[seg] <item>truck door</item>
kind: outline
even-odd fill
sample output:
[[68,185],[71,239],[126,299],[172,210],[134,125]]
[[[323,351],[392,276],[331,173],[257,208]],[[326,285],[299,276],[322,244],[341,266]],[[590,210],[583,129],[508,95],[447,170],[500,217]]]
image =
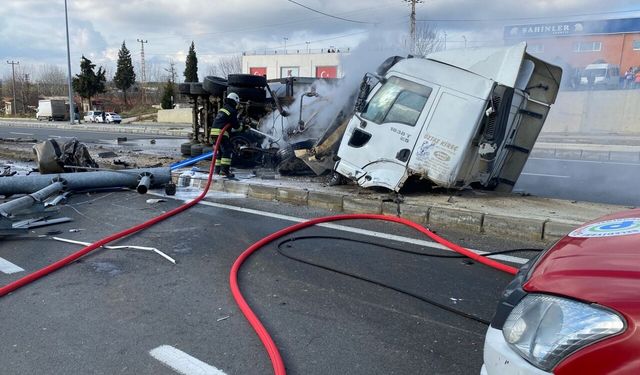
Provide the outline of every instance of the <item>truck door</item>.
[[425,83],[419,82],[391,75],[372,96],[361,113],[355,115],[350,122],[339,151],[340,162],[338,166],[338,172],[356,179],[361,186],[382,186],[396,191],[407,176],[406,167],[422,127],[424,124],[439,86]]

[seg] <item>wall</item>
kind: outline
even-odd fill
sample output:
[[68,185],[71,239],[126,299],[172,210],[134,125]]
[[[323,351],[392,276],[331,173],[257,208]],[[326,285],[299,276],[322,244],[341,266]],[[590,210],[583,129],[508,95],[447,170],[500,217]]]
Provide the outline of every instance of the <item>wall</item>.
[[[531,47],[537,45],[542,45],[545,49],[541,52],[534,52],[533,55],[551,63],[557,63],[559,59],[577,68],[583,68],[597,60],[602,59],[608,63],[620,65],[621,70],[621,74],[630,66],[640,66],[640,50],[633,50],[633,40],[640,40],[640,33],[631,33],[629,34],[599,35],[579,36],[564,36],[549,38],[534,38],[527,40],[527,44]],[[574,43],[579,42],[602,42],[602,51],[574,52]]]
[[179,109],[158,110],[157,122],[164,123],[192,123],[192,108],[177,108]]
[[340,56],[345,53],[301,53],[294,54],[246,55],[242,57],[242,65],[243,73],[248,74],[251,67],[267,67],[267,79],[275,79],[282,78],[280,74],[281,67],[299,67],[298,77],[315,77],[316,67],[321,66],[338,66],[337,75],[340,79],[343,75],[340,63]]
[[636,134],[640,134],[640,89],[633,90],[587,91],[561,91],[555,103],[552,107],[543,128],[542,132],[594,133]]

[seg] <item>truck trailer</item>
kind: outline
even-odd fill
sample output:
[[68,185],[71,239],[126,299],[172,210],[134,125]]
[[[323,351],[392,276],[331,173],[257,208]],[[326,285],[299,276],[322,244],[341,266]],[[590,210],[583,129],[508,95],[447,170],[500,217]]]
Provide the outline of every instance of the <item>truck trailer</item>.
[[42,120],[53,121],[63,121],[69,119],[68,106],[66,105],[64,100],[58,100],[53,99],[49,100],[39,100],[38,107],[36,115],[36,119],[42,121]]

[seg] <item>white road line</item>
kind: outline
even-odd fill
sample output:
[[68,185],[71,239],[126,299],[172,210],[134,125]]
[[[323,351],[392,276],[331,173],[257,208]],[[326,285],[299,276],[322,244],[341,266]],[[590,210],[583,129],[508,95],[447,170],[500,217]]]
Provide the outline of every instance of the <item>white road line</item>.
[[619,165],[623,165],[640,166],[640,163],[633,163],[617,162],[613,162],[604,160],[604,161],[581,160],[564,159],[550,158],[545,158],[531,157],[527,159],[530,160],[535,160],[558,161],[564,162],[587,163],[608,164]]
[[[407,243],[450,251],[454,251],[447,247],[436,242],[422,240],[401,236],[352,227],[329,223],[323,223],[316,226],[318,226],[351,233],[401,242]],[[289,221],[296,222],[303,222],[308,220],[306,219],[246,208],[239,207],[207,201],[200,201],[199,204],[246,213]],[[506,255],[491,255],[490,258],[506,261],[518,264],[525,264],[528,259]],[[478,254],[485,254],[488,252],[472,249],[468,249]],[[148,193],[164,197],[166,195],[155,193]],[[173,198],[179,200],[181,199]]]
[[153,357],[171,368],[177,372],[184,375],[226,375],[224,372],[180,350],[168,345],[163,345],[149,351],[149,354]]
[[537,176],[545,177],[560,178],[571,178],[571,176],[563,175],[544,174],[532,173],[521,173],[522,175]]
[[9,132],[10,134],[23,135],[33,136],[34,135],[33,133],[29,133],[15,132]]
[[11,274],[20,272],[24,271],[24,269],[10,262],[5,259],[0,257],[0,271],[6,274]]
[[61,136],[57,135],[48,135],[49,138],[62,138]]

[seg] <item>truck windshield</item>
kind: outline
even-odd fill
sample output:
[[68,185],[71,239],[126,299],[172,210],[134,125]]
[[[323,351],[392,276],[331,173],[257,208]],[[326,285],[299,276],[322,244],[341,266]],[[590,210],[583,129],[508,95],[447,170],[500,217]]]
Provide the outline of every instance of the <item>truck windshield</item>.
[[432,90],[430,87],[425,86],[397,77],[391,77],[383,85],[366,106],[362,113],[362,117],[378,124],[391,122],[396,123],[401,123],[413,126],[415,125],[423,108],[427,101]]

